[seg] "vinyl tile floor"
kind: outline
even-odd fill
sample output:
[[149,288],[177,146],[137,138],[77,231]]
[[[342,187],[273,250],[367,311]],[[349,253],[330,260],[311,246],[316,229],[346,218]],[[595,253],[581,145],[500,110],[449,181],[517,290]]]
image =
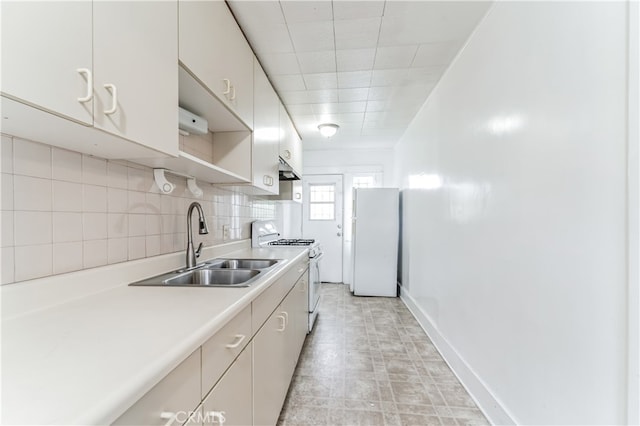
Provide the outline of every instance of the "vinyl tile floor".
[[313,332],[307,336],[278,424],[283,426],[310,425],[486,425],[490,424],[444,361],[413,316],[399,298],[355,297],[349,292],[348,286],[341,284],[322,284],[321,308]]

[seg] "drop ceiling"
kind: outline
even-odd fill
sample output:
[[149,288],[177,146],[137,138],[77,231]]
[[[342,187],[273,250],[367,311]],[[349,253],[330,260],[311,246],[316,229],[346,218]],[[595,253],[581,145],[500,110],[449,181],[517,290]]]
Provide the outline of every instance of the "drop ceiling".
[[[298,129],[305,150],[321,149],[390,148],[399,139],[446,69],[490,6],[490,2],[434,1],[259,1],[229,0],[228,4]],[[320,135],[317,126],[322,123],[334,123],[340,126],[338,133],[329,139]]]

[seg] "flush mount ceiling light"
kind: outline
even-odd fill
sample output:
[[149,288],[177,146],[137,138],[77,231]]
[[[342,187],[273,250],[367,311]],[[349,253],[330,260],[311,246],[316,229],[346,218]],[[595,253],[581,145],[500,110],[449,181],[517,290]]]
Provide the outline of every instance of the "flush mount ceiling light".
[[329,138],[336,134],[336,133],[339,128],[340,127],[336,124],[330,123],[326,123],[318,125],[318,129],[322,135],[328,138]]

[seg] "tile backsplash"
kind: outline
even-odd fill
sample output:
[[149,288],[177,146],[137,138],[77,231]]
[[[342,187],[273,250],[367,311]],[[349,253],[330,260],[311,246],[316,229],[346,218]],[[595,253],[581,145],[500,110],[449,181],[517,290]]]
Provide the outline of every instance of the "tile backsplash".
[[208,235],[198,235],[194,217],[194,242],[203,241],[205,246],[223,243],[223,226],[229,226],[230,234],[227,241],[250,238],[250,223],[257,219],[274,219],[276,202],[228,190],[224,187],[198,182],[205,195],[195,198],[188,189],[184,178],[168,176],[176,186],[172,194],[161,194],[154,181],[152,169],[126,161],[102,159],[5,135],[1,136],[1,283],[5,284],[185,250],[186,246],[186,212],[191,201],[199,201],[205,212],[210,231]]

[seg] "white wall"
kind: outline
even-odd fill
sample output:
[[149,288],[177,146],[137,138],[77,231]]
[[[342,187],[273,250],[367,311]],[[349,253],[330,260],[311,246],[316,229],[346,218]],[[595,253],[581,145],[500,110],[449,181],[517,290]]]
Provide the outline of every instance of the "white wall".
[[545,424],[618,424],[626,422],[626,248],[627,4],[621,3],[568,2],[497,2],[424,105],[396,148],[397,182],[403,189],[403,283],[407,300],[451,364],[492,420],[498,423]]

